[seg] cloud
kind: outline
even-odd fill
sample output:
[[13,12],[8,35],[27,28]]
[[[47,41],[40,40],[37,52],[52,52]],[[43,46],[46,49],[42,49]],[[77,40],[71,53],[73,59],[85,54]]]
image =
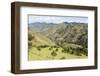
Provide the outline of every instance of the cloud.
[[84,23],[88,23],[88,17],[79,17],[75,16],[77,17],[73,16],[48,16],[36,15],[38,16],[34,15],[30,15],[29,18],[29,23],[40,22],[52,23],[56,23],[67,22],[77,22]]

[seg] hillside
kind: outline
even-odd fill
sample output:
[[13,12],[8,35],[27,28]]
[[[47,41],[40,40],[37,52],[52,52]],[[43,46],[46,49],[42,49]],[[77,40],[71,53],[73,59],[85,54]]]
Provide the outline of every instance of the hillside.
[[29,30],[28,36],[29,56],[29,60],[41,60],[58,59],[65,59],[82,58],[87,58],[88,54],[88,49],[87,51],[88,45],[88,24],[86,23],[80,23],[70,22],[72,23],[65,22],[57,24],[51,23],[45,23],[35,22],[37,23],[33,23],[29,24],[28,30]]
[[88,27],[86,23],[71,23],[65,22],[57,24],[51,23],[42,23],[36,22],[38,23],[33,23],[29,25],[30,30],[34,32],[34,31],[39,32],[50,39],[51,40],[55,42],[57,44],[68,43],[72,43],[76,44],[81,45],[87,48],[87,40],[88,42],[87,38],[88,40],[87,36],[88,38],[87,34],[88,35],[87,31],[89,31],[87,29]]
[[29,34],[32,35],[32,41],[31,39],[32,45],[38,46],[41,45],[55,45],[55,43],[45,36],[44,36],[40,33],[39,32],[35,32],[29,31]]

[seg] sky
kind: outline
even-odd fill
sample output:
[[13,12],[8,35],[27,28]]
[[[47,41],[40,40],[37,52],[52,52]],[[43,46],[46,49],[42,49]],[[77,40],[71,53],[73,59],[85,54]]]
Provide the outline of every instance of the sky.
[[51,23],[56,23],[69,22],[75,22],[84,23],[88,23],[88,17],[81,17],[75,16],[77,17],[73,16],[49,16],[35,15],[29,15],[28,19],[29,23],[41,22],[42,24],[42,22]]

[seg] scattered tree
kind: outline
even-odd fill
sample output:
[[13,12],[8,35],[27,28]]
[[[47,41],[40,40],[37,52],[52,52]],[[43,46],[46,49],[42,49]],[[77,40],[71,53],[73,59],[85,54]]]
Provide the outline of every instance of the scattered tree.
[[51,52],[52,57],[53,56],[56,56],[57,54],[57,53],[53,51],[54,52]]

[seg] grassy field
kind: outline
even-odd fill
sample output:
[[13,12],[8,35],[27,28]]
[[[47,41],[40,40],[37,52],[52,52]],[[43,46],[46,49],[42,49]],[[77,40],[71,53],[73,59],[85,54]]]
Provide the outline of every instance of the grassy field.
[[82,58],[80,59],[84,58],[88,58],[86,57],[88,56],[81,54],[81,56],[79,56],[72,54],[65,52],[67,53],[63,52],[63,48],[59,47],[50,49],[52,48],[49,46],[44,48],[38,48],[40,47],[36,48],[38,47],[33,47],[28,50],[28,55],[29,53],[28,58],[30,61],[35,60],[55,60],[68,59],[77,59]]

